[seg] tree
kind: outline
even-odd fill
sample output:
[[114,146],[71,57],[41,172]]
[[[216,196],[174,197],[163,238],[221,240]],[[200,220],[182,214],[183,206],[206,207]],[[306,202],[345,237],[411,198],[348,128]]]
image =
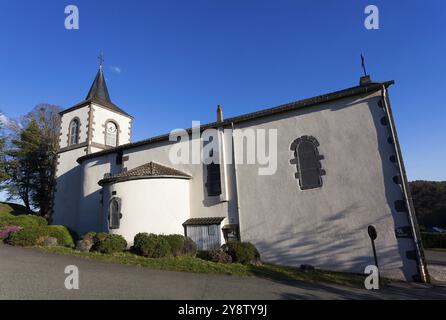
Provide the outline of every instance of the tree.
[[6,155],[5,153],[6,149],[6,145],[7,139],[5,135],[4,128],[5,123],[2,121],[0,121],[0,183],[2,183],[7,180],[9,179],[9,175],[6,172],[6,167],[5,169],[6,163]]
[[411,192],[416,213],[419,224],[425,227],[439,227],[446,228],[446,181],[441,182],[429,181],[415,181],[410,183]]
[[20,122],[14,122],[10,124],[9,128],[11,132],[10,142],[5,153],[5,172],[8,177],[3,186],[11,199],[21,199],[29,212],[31,212],[31,208],[38,208],[40,215],[50,219],[52,211],[52,200],[54,192],[55,182],[55,172],[57,161],[58,142],[60,125],[59,111],[59,107],[46,104],[41,104],[36,107],[29,113],[23,117]]

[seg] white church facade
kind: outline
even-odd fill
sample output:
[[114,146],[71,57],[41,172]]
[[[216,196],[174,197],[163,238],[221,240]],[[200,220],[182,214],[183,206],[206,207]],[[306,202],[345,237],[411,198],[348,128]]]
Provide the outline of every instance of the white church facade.
[[[362,77],[360,85],[343,90],[224,120],[220,107],[215,122],[201,126],[199,130],[216,129],[219,147],[214,152],[220,163],[172,163],[170,154],[173,147],[183,143],[203,143],[190,129],[184,131],[188,139],[172,141],[167,134],[131,143],[132,116],[111,102],[101,67],[86,98],[83,102],[61,112],[61,129],[53,223],[66,225],[81,235],[90,231],[101,231],[122,234],[130,244],[135,234],[142,232],[162,234],[183,234],[192,238],[202,250],[215,248],[230,240],[250,241],[258,248],[264,261],[293,266],[309,264],[318,268],[339,271],[363,273],[366,266],[375,264],[367,227],[374,226],[378,235],[375,242],[381,275],[410,281],[426,281],[428,277],[421,243],[388,96],[388,88],[393,82],[372,82],[369,77]],[[247,130],[277,130],[276,155],[277,164],[273,174],[259,174],[260,164],[237,161],[246,158],[246,139],[236,139],[233,132]],[[273,147],[266,138],[266,149],[271,151]]]

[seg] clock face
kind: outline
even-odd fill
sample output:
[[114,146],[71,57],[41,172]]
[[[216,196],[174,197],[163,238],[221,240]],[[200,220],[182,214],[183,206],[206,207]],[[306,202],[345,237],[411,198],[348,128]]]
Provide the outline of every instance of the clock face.
[[110,121],[107,125],[107,132],[111,133],[115,133],[117,129],[115,124],[111,122]]

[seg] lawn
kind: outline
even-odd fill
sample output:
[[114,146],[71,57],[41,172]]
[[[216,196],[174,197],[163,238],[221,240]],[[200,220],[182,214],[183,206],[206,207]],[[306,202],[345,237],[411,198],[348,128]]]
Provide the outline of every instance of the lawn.
[[311,272],[303,272],[299,268],[282,266],[266,263],[260,266],[244,265],[238,263],[226,264],[212,262],[203,260],[199,258],[187,256],[163,258],[156,259],[143,257],[127,252],[112,254],[103,254],[95,252],[81,252],[65,247],[38,247],[38,249],[54,253],[77,256],[83,258],[137,266],[163,270],[200,273],[211,273],[231,275],[246,277],[253,276],[283,281],[300,281],[314,283],[329,283],[359,287],[363,286],[365,275],[316,270]]
[[[266,263],[260,266],[244,265],[237,263],[225,264],[208,261],[195,257],[188,256],[161,258],[156,259],[139,256],[129,252],[118,253],[114,254],[103,254],[96,252],[79,252],[67,247],[37,247],[38,249],[59,254],[71,255],[83,258],[144,267],[165,270],[200,273],[211,273],[232,275],[246,277],[254,276],[276,280],[288,280],[316,283],[330,283],[362,287],[364,282],[365,275],[316,270],[309,272],[304,272],[298,268],[282,266]],[[13,224],[35,227],[39,222],[36,216],[21,216],[27,214],[25,206],[20,205],[0,202],[0,220],[8,220],[21,219],[22,225],[16,221]]]
[[25,215],[29,214],[24,206],[19,204],[9,203],[4,202],[0,202],[0,216],[9,214],[15,216],[21,215]]

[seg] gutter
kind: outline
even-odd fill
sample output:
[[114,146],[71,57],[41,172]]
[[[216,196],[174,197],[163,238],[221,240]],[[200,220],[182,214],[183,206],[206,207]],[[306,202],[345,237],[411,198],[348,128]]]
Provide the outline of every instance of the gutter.
[[[392,81],[380,82],[372,82],[362,85],[306,99],[293,102],[275,107],[233,117],[224,120],[220,122],[213,122],[199,126],[201,131],[211,128],[225,127],[235,123],[239,123],[273,115],[313,106],[338,100],[345,98],[381,90],[382,86],[387,87],[394,84],[393,79]],[[136,142],[124,144],[113,148],[83,156],[77,159],[77,161],[80,165],[84,160],[116,152],[120,150],[125,150],[157,142],[169,140],[169,134],[165,134]],[[192,128],[186,129],[189,134],[192,132]]]
[[399,142],[391,109],[390,102],[388,95],[387,88],[382,85],[382,96],[384,104],[384,108],[389,122],[392,137],[394,142],[398,166],[404,198],[406,205],[409,220],[415,246],[417,267],[418,266],[421,279],[421,282],[426,283],[430,283],[430,277],[428,271],[422,243],[419,228],[411,195],[408,182]]

